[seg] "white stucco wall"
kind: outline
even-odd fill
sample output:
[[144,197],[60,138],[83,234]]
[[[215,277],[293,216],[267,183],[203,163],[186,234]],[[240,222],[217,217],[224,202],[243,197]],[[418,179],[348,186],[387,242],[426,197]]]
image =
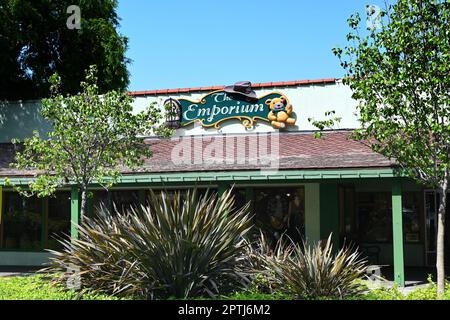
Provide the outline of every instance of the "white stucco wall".
[[[272,92],[278,92],[284,94],[289,100],[297,117],[297,123],[295,127],[289,127],[288,131],[309,131],[318,130],[312,124],[308,122],[308,118],[313,118],[317,120],[324,120],[326,111],[336,110],[335,116],[342,118],[341,123],[333,129],[351,129],[359,127],[356,115],[356,103],[351,97],[351,90],[339,81],[334,83],[304,85],[256,89],[257,96],[261,97]],[[31,136],[33,131],[37,130],[44,136],[51,128],[50,124],[40,115],[40,101],[27,101],[25,102],[0,104],[0,143],[10,143],[12,138],[24,139]],[[275,132],[270,123],[258,120],[253,128],[247,129],[237,120],[222,121],[220,130],[213,128],[204,128],[197,124],[192,124],[178,130],[175,136],[193,135],[226,134],[259,133],[264,132]],[[185,94],[137,96],[133,103],[135,112],[142,111],[155,101],[159,107],[163,107],[163,102],[170,97],[177,99],[182,98],[193,100],[199,100],[210,92],[198,92]]]

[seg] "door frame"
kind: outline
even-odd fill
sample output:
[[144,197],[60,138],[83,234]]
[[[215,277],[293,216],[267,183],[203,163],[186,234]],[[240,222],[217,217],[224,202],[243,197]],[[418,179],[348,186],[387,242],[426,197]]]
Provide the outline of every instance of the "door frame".
[[[424,243],[425,245],[424,249],[425,259],[425,265],[430,267],[435,265],[435,257],[430,263],[428,255],[432,254],[436,255],[436,251],[428,251],[428,243],[429,245],[428,236],[427,213],[426,209],[427,209],[426,197],[427,193],[434,193],[435,221],[435,231],[437,237],[437,215],[438,211],[437,194],[435,189],[424,189],[423,195],[424,201],[424,233],[425,239]],[[446,247],[444,251],[444,256],[450,256],[450,248]],[[449,229],[448,221],[446,221],[446,231]],[[450,239],[448,234],[446,233],[446,239]],[[447,208],[447,213],[450,212],[450,208]],[[447,260],[446,265],[450,264]],[[448,194],[450,197],[450,190]]]

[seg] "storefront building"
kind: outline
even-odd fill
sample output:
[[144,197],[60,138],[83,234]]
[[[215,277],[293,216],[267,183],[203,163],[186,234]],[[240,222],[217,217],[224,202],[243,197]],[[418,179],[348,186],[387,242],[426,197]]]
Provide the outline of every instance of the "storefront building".
[[[213,87],[133,92],[135,110],[143,110],[149,103],[174,108],[166,123],[178,129],[171,139],[146,138],[146,142],[153,152],[153,156],[145,161],[144,165],[136,170],[125,170],[117,185],[108,192],[95,185],[91,186],[95,197],[89,200],[89,214],[93,216],[101,203],[124,210],[134,204],[145,203],[148,190],[178,190],[190,188],[214,189],[221,193],[233,186],[237,206],[250,201],[256,225],[276,238],[284,232],[298,240],[317,241],[325,239],[332,233],[335,246],[352,243],[357,245],[372,264],[393,266],[395,279],[400,284],[404,284],[404,266],[429,267],[435,264],[436,198],[434,191],[421,187],[408,178],[402,177],[395,163],[373,152],[365,143],[351,139],[352,130],[360,126],[355,115],[356,104],[351,97],[351,91],[337,79],[255,84],[249,87],[244,83],[228,87]],[[76,189],[69,187],[58,191],[55,197],[42,199],[21,197],[4,184],[7,177],[12,183],[25,185],[33,178],[34,172],[19,172],[9,167],[16,151],[10,143],[11,139],[29,137],[34,129],[46,133],[52,127],[39,115],[39,102],[17,102],[3,105],[2,126],[0,130],[0,182],[3,186],[0,195],[0,266],[35,266],[45,264],[50,256],[44,249],[58,249],[55,235],[69,234],[73,237],[77,236],[76,224],[79,219],[79,196]],[[324,133],[320,139],[314,136],[315,128],[308,119],[323,119],[326,111],[336,111],[335,116],[342,118],[338,128]],[[450,248],[448,235],[446,248]]]

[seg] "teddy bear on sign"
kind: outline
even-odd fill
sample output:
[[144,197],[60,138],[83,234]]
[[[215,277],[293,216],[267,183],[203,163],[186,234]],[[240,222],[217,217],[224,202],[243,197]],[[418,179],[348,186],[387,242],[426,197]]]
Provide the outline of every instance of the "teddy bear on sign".
[[268,115],[268,119],[270,120],[273,127],[277,129],[285,129],[287,124],[292,126],[296,124],[296,119],[291,117],[292,111],[292,105],[288,103],[288,99],[284,96],[280,96],[282,97],[272,99],[268,99],[265,103],[269,106],[270,111]]

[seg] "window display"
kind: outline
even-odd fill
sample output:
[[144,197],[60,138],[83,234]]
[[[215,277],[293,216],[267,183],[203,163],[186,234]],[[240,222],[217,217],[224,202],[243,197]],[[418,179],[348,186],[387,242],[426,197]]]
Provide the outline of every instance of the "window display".
[[360,242],[388,242],[392,241],[392,216],[391,193],[376,192],[361,192],[356,194],[356,210],[358,222],[357,228]]
[[274,240],[279,239],[282,234],[286,234],[295,241],[301,241],[304,237],[304,188],[263,188],[254,190],[254,205],[256,224],[259,228]]
[[420,194],[411,192],[405,192],[402,199],[403,203],[403,230],[405,237],[405,242],[421,242],[421,237],[420,222],[422,202],[420,200]]
[[25,197],[21,196],[17,193],[9,192],[4,192],[4,209],[2,221],[2,249],[10,250],[29,251],[37,251],[42,250],[42,225],[43,217],[41,207],[41,200],[36,197]]
[[57,239],[67,239],[70,237],[71,215],[71,203],[70,192],[57,192],[54,197],[48,198],[48,214],[47,231],[48,229],[47,246],[45,246],[49,249],[57,250],[62,248],[62,246]]

